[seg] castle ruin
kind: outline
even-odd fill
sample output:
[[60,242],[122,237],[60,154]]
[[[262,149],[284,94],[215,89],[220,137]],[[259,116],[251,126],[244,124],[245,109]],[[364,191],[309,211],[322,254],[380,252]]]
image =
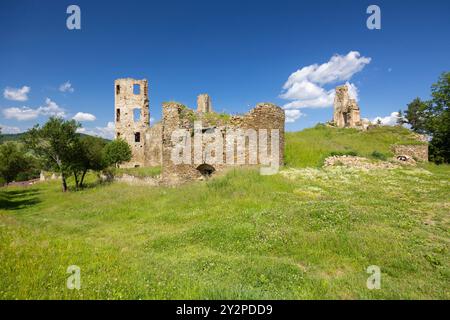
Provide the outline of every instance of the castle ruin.
[[348,87],[345,85],[336,87],[334,102],[333,124],[338,127],[342,128],[347,127],[353,128],[362,126],[360,115],[360,109],[355,99],[350,98],[348,91]]
[[[276,161],[279,165],[283,165],[284,151],[284,131],[285,115],[283,109],[270,103],[261,103],[244,115],[233,115],[213,113],[211,98],[206,94],[199,95],[197,99],[197,112],[177,102],[164,103],[162,109],[162,121],[151,126],[149,121],[150,117],[147,79],[137,80],[129,78],[115,80],[115,122],[116,138],[122,138],[131,146],[132,156],[130,161],[120,166],[125,168],[158,166],[162,166],[162,178],[172,181],[181,181],[208,176],[215,172],[229,167],[253,165],[265,166]],[[181,146],[188,154],[183,156],[187,161],[180,163],[174,162],[174,150],[180,146],[179,142],[174,141],[174,137],[181,132]],[[210,142],[224,140],[211,151]],[[200,141],[201,150],[196,150],[195,142]],[[233,134],[233,140],[226,140],[230,133]],[[216,161],[211,161],[212,156]]]

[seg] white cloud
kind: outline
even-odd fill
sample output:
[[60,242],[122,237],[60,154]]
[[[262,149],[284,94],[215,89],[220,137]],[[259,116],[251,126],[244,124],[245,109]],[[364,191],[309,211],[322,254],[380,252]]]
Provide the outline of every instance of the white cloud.
[[19,108],[20,107],[15,107],[7,108],[3,110],[3,114],[6,119],[15,119],[19,121],[23,121],[35,119],[39,116],[50,116],[65,117],[65,111],[49,98],[46,98],[44,106],[41,106],[36,109],[29,108],[24,106]]
[[294,122],[302,116],[303,116],[303,114],[300,110],[294,109],[290,109],[292,110],[285,110],[285,122],[288,123],[292,123]]
[[396,125],[397,121],[397,120],[399,117],[399,113],[397,112],[393,112],[388,116],[382,117],[378,117],[374,118],[371,122],[377,124],[379,119],[383,125]]
[[28,96],[27,95],[30,91],[30,87],[26,86],[21,87],[23,88],[16,88],[6,87],[3,94],[5,99],[16,101],[24,101],[28,100]]
[[60,85],[59,90],[59,91],[64,92],[72,92],[70,93],[74,92],[74,89],[69,81],[66,82]]
[[45,105],[38,108],[38,110],[40,115],[50,116],[65,117],[65,111],[49,98],[46,98]]
[[88,135],[97,136],[108,139],[113,139],[115,134],[115,126],[114,122],[108,122],[106,126],[105,127],[85,128],[78,128],[77,132],[86,134]]
[[358,93],[359,91],[357,87],[352,83],[347,82],[345,83],[348,88],[348,91],[350,98],[356,99],[354,100],[359,101]]
[[88,113],[79,112],[71,119],[73,119],[77,121],[95,121],[96,119],[95,115]]
[[346,55],[335,55],[327,62],[320,65],[315,64],[304,67],[291,74],[283,87],[283,91],[280,95],[281,99],[294,100],[283,107],[287,108],[317,108],[328,107],[333,104],[334,96],[334,89],[327,90],[322,86],[344,80],[349,88],[350,95],[357,99],[358,97],[358,91],[356,86],[348,81],[354,74],[362,70],[371,60],[371,58],[361,57],[359,52],[355,51],[351,51]]
[[4,125],[0,124],[1,132],[3,134],[14,134],[22,132],[22,131],[19,127],[11,126]]

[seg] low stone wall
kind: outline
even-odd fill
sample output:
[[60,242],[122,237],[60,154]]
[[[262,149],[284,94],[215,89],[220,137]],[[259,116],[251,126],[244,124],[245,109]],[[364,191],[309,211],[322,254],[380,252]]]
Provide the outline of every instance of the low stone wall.
[[123,174],[123,175],[119,177],[119,176],[114,177],[114,180],[119,182],[123,182],[132,185],[140,185],[153,186],[157,186],[161,183],[160,182],[159,178],[149,177],[137,177],[125,174]]
[[392,145],[391,147],[392,151],[395,155],[396,156],[401,156],[401,155],[410,157],[417,161],[422,161],[427,162],[428,160],[428,144],[423,144],[419,145]]

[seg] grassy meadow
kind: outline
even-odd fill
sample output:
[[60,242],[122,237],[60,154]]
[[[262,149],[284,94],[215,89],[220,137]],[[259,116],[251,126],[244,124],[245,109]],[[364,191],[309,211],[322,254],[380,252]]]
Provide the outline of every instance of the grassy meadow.
[[[94,174],[88,177],[88,188],[63,194],[58,181],[49,181],[26,187],[9,187],[0,189],[0,299],[420,299],[450,299],[449,215],[450,209],[450,166],[421,165],[415,168],[364,171],[341,167],[323,169],[317,167],[325,155],[335,151],[352,150],[363,156],[377,151],[389,154],[389,144],[411,139],[400,129],[382,129],[376,134],[362,135],[373,145],[354,140],[357,132],[318,127],[297,133],[288,133],[286,139],[286,167],[276,176],[262,176],[253,169],[233,170],[204,182],[197,182],[175,187],[152,187],[132,186],[122,183],[96,183]],[[66,289],[67,268],[70,264],[81,267],[81,290]],[[367,269],[372,264],[381,268],[381,290],[370,290],[366,287]],[[149,170],[149,175],[156,175],[157,169]]]

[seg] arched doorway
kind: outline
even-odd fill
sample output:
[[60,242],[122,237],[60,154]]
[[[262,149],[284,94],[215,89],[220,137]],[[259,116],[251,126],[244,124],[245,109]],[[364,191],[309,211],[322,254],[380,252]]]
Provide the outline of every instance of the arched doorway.
[[196,169],[200,172],[203,177],[209,177],[215,172],[215,168],[212,166],[208,164],[200,164]]

